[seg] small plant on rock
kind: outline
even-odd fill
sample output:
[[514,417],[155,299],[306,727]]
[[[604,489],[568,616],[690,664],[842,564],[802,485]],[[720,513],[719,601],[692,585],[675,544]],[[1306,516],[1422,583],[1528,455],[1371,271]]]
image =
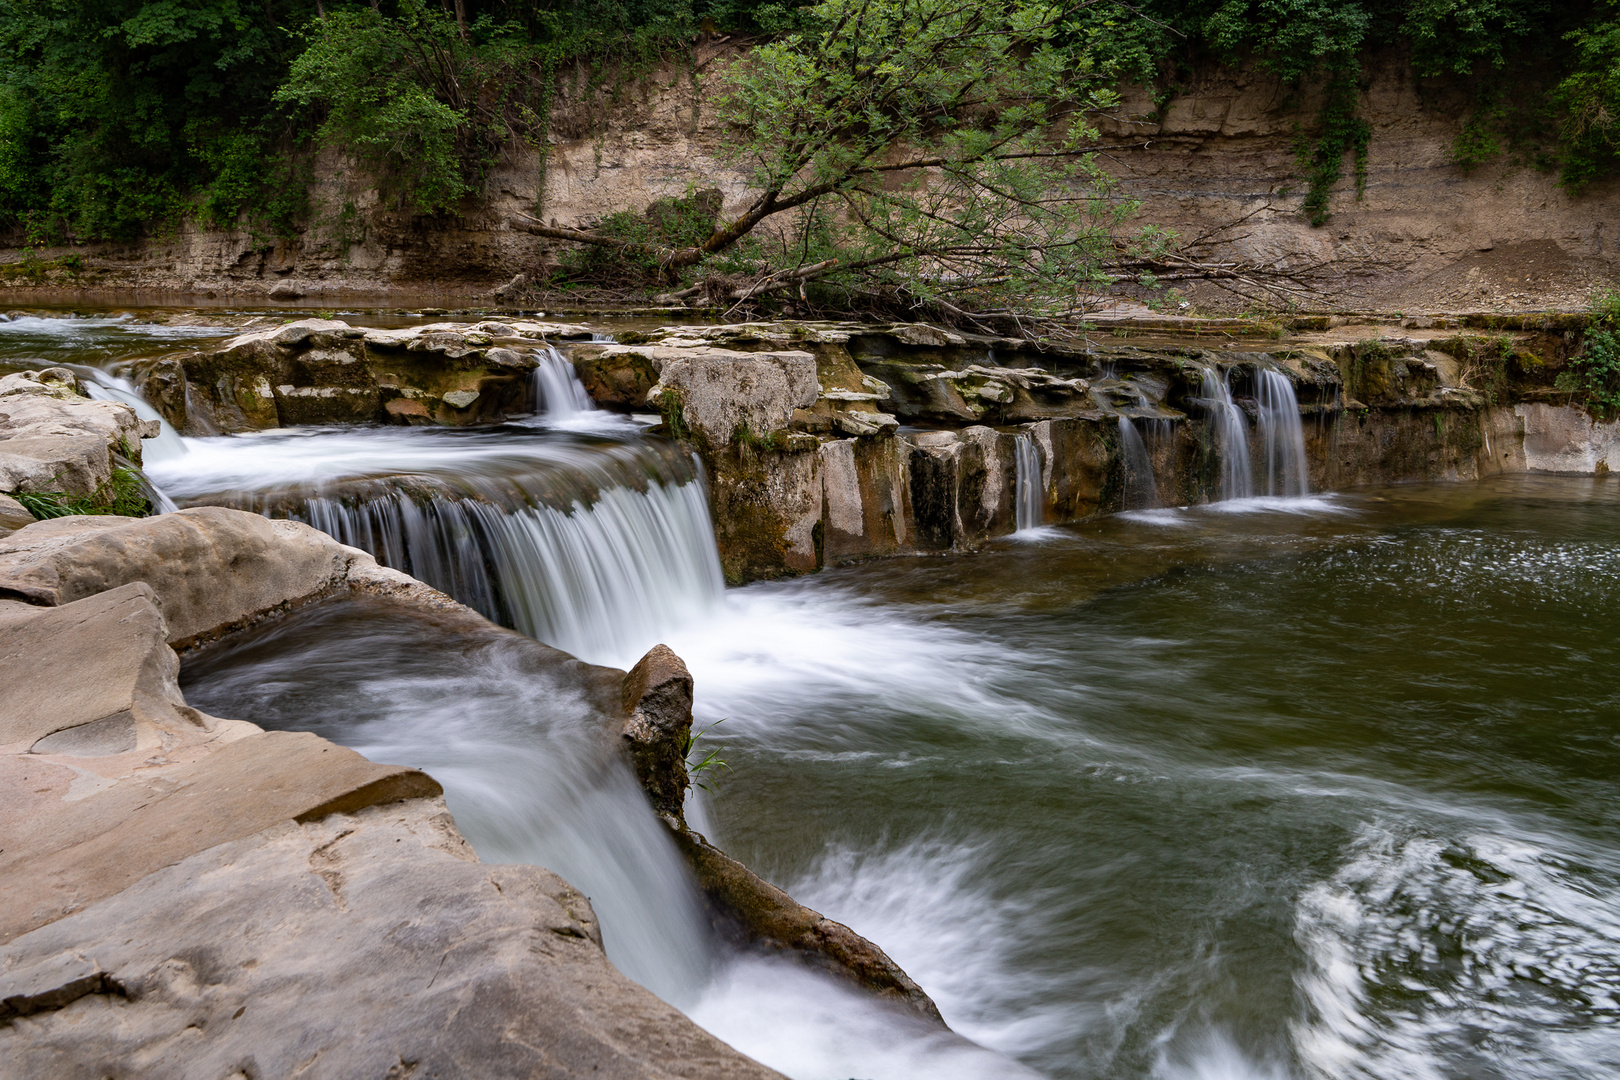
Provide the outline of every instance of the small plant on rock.
[[1555,388],[1581,401],[1602,416],[1620,415],[1620,290],[1611,289],[1600,290],[1593,298],[1589,307],[1592,319],[1580,353],[1571,359],[1567,369],[1556,377]]
[[687,763],[688,778],[693,785],[713,794],[718,791],[718,775],[721,770],[729,770],[727,763],[719,757],[722,748],[710,749],[694,762],[693,754],[697,741],[727,719],[722,718],[695,731],[689,730],[682,744],[682,754]]

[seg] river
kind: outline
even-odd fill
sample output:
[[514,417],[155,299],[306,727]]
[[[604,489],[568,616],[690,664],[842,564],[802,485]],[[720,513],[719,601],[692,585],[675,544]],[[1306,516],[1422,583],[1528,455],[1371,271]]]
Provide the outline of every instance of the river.
[[[710,550],[692,542],[702,483],[631,426],[536,422],[465,434],[368,429],[195,440],[150,471],[179,501],[230,494],[306,515],[326,484],[402,473],[401,454],[454,505],[456,483],[494,475],[528,493],[566,473],[598,494],[626,461],[654,460],[607,513],[583,505],[522,576],[495,568],[490,613],[520,622],[499,596],[544,597],[607,574],[614,588],[521,628],[594,662],[625,666],[664,640],[693,670],[700,726],[727,764],[688,809],[696,828],[799,899],[876,941],[931,994],[962,1041],[945,1039],[795,966],[727,952],[706,937],[689,882],[624,768],[589,757],[586,717],[563,684],[522,668],[495,639],[453,640],[354,603],[321,604],[187,665],[187,698],[208,712],[316,731],[377,758],[429,768],[482,858],[550,865],[593,895],[614,962],[731,1044],[800,1080],[1042,1075],[1066,1078],[1602,1078],[1620,1073],[1620,645],[1620,480],[1539,476],[1137,511],[1070,526],[1032,528],[971,555],[889,559],[791,581],[720,590]],[[0,327],[0,349],[12,362],[107,364],[174,345],[116,320],[39,320],[56,326]],[[631,553],[606,563],[572,555],[607,543]],[[643,546],[671,552],[673,565],[634,556]]]

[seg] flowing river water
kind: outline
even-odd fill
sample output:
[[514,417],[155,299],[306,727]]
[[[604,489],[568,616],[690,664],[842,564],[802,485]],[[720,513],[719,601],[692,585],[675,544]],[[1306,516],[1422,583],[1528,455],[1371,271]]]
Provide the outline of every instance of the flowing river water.
[[[688,810],[696,828],[801,900],[876,941],[930,993],[963,1041],[941,1037],[789,963],[728,953],[707,938],[691,884],[623,765],[592,756],[589,713],[564,677],[534,667],[506,638],[455,636],[358,602],[316,605],[186,666],[187,698],[205,711],[321,733],[378,759],[423,766],[442,782],[458,822],[485,860],[543,862],[592,895],[614,963],[740,1049],[802,1080],[905,1077],[1224,1078],[1596,1078],[1620,1074],[1620,480],[1539,476],[1136,511],[1072,526],[1032,528],[971,555],[889,559],[782,583],[720,588],[697,468],[621,420],[543,417],[478,433],[351,429],[188,441],[149,470],[176,500],[223,501],[402,539],[396,555],[422,576],[485,556],[484,609],[589,661],[624,667],[660,640],[685,658],[696,679],[699,721],[730,768]],[[115,319],[0,324],[0,350],[13,363],[108,363],[173,346]],[[505,498],[514,511],[495,521],[478,509]]]

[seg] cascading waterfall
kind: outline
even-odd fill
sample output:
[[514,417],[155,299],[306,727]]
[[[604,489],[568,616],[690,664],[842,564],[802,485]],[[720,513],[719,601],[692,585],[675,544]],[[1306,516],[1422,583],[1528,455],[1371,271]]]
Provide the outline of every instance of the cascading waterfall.
[[185,441],[172,427],[144,398],[129,380],[111,374],[101,369],[74,365],[73,369],[81,378],[81,383],[92,399],[116,401],[131,406],[142,420],[156,420],[160,426],[160,434],[154,438],[142,440],[142,457],[144,462],[151,463],[183,455],[188,451]]
[[1280,372],[1269,368],[1259,368],[1256,373],[1256,397],[1258,408],[1258,425],[1265,451],[1265,481],[1267,495],[1287,497],[1303,497],[1309,493],[1308,470],[1302,422],[1296,396],[1290,380]]
[[573,364],[553,347],[547,346],[538,353],[539,364],[531,376],[534,397],[537,403],[536,413],[548,421],[566,420],[582,413],[594,412],[596,407],[580,380]]
[[1222,500],[1250,498],[1253,494],[1247,418],[1234,402],[1226,378],[1213,367],[1205,367],[1200,394],[1209,404],[1208,421],[1219,458],[1221,471],[1217,499]]
[[1151,459],[1146,446],[1132,419],[1120,414],[1119,425],[1124,481],[1124,505],[1127,510],[1153,509],[1158,506],[1157,488]]
[[1020,532],[1037,528],[1043,524],[1042,467],[1039,449],[1031,435],[1025,431],[1015,436],[1015,518],[1016,530]]
[[705,485],[696,463],[663,444],[639,441],[607,444],[539,436],[474,435],[426,429],[419,431],[298,433],[215,440],[159,470],[158,480],[182,502],[231,505],[270,516],[304,521],[434,586],[497,621],[588,661],[628,665],[668,630],[717,602],[724,587],[708,512]]

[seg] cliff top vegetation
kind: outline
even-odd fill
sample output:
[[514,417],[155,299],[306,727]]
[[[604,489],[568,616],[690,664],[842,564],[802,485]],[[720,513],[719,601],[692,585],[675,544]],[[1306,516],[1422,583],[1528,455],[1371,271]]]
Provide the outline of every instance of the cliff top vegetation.
[[[728,75],[727,114],[746,135],[736,147],[764,194],[739,218],[680,212],[659,236],[636,207],[586,235],[560,229],[589,250],[568,265],[582,275],[638,273],[665,288],[694,288],[700,265],[730,271],[763,265],[754,227],[778,216],[774,239],[800,249],[769,264],[770,288],[884,287],[928,267],[930,304],[953,305],[940,280],[999,290],[1001,298],[1058,294],[1100,274],[1160,282],[1190,268],[1167,259],[1165,237],[1120,231],[1127,210],[1085,156],[1097,143],[1084,118],[1107,106],[1119,81],[1147,83],[1166,104],[1202,64],[1256,65],[1313,94],[1318,111],[1302,118],[1298,157],[1307,217],[1325,220],[1328,188],[1363,161],[1370,132],[1355,110],[1364,58],[1382,49],[1402,55],[1416,76],[1466,88],[1474,106],[1457,139],[1457,162],[1466,167],[1503,154],[1554,171],[1575,190],[1620,164],[1620,0],[1172,0],[974,3],[939,0],[827,0],[812,7],[739,0],[0,0],[0,225],[28,243],[138,238],[185,220],[289,235],[305,225],[315,148],[335,147],[367,165],[394,213],[451,216],[477,203],[487,171],[511,140],[544,141],[561,70],[578,64],[594,86],[622,85],[658,61],[685,58],[701,35],[728,34],[757,48]],[[916,167],[932,170],[932,193],[914,184]],[[847,68],[862,86],[830,78]]]

